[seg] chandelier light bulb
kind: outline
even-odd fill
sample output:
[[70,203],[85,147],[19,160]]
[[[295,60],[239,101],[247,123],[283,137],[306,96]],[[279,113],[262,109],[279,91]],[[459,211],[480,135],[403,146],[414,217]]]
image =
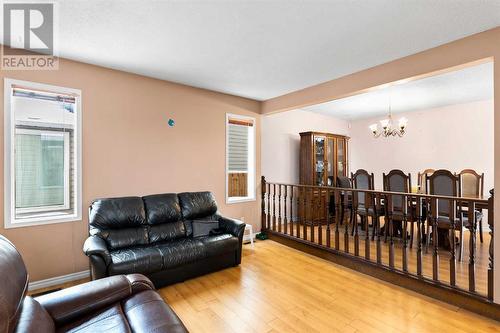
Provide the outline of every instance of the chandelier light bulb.
[[385,129],[391,127],[389,126],[390,124],[390,119],[384,119],[380,121],[382,128]]
[[403,117],[399,119],[399,127],[402,129],[406,128],[408,120],[406,119],[408,118]]

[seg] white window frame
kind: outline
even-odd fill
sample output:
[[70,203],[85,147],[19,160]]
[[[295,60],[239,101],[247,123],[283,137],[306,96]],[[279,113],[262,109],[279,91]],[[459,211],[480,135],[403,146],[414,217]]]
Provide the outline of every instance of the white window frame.
[[[225,190],[226,204],[238,203],[256,201],[256,129],[256,119],[253,117],[245,116],[236,114],[226,113],[226,117],[225,124],[226,128],[225,141],[226,158],[225,159]],[[252,190],[250,191],[252,194],[246,197],[229,197],[229,183],[228,178],[230,173],[228,169],[229,163],[229,147],[228,143],[229,137],[229,119],[239,119],[245,121],[253,121],[252,132],[253,140],[248,141],[250,145],[249,150],[249,165],[248,178],[247,185],[252,186]]]
[[[33,82],[5,78],[4,81],[4,225],[5,229],[67,222],[82,221],[82,123],[81,119],[82,115],[81,90]],[[15,138],[15,117],[13,117],[12,100],[12,86],[17,85],[35,90],[47,91],[51,91],[63,94],[71,94],[75,96],[75,104],[76,124],[74,128],[74,138],[75,142],[74,149],[74,187],[73,191],[74,195],[74,211],[71,213],[63,213],[46,210],[42,211],[36,216],[16,219],[15,198],[15,161],[13,145]],[[69,173],[67,178],[65,175],[65,186],[69,187]],[[68,192],[68,197],[65,201],[69,207],[69,191],[65,191]],[[69,164],[67,169],[65,165],[65,170],[69,170]],[[66,185],[66,179],[68,179],[68,184]]]

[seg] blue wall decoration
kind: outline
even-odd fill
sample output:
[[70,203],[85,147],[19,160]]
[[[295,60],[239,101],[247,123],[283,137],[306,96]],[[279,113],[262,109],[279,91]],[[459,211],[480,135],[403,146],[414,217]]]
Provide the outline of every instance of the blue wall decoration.
[[168,125],[171,127],[174,127],[175,123],[175,122],[171,117],[168,121]]

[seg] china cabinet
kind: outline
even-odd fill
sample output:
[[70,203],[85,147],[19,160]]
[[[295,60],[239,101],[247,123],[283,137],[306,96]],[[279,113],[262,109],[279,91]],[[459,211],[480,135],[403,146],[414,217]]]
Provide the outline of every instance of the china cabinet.
[[[304,132],[299,134],[301,138],[300,145],[300,157],[299,174],[300,184],[304,185],[325,186],[337,186],[337,176],[348,176],[348,137],[336,134],[315,132]],[[327,211],[330,215],[334,214],[334,205],[333,198],[327,198],[327,190],[321,190],[309,188],[303,188],[298,192],[301,202],[305,201],[306,205],[298,206],[299,216],[306,217],[315,223],[326,223]],[[327,202],[331,203],[327,210]]]
[[299,133],[301,137],[300,150],[300,184],[306,185],[325,186],[336,186],[338,176],[348,176],[348,166],[347,162],[348,152],[348,137],[340,135],[328,133],[310,132]]

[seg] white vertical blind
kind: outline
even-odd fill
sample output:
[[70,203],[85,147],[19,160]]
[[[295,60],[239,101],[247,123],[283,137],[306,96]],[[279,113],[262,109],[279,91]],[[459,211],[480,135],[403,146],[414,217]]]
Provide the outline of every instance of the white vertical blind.
[[228,125],[228,168],[229,172],[248,172],[249,165],[248,160],[248,149],[249,131],[252,127],[246,125],[234,124],[230,122]]

